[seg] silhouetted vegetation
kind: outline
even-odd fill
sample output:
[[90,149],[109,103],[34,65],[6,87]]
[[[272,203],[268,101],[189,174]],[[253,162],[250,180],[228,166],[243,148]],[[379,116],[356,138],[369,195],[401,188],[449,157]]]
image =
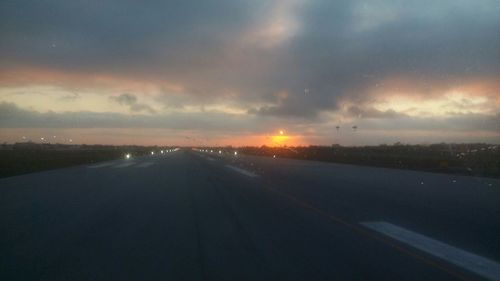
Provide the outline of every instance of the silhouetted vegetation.
[[327,146],[287,147],[244,147],[240,149],[241,153],[256,155],[274,157],[272,156],[309,160],[314,160],[349,164],[375,166],[382,167],[417,170],[479,176],[500,177],[500,146],[485,144],[447,144],[417,145],[406,145],[398,143],[392,145],[366,146],[360,147],[345,147],[337,145]]
[[109,160],[123,158],[126,153],[130,153],[136,156],[147,154],[156,147],[128,146],[87,145],[40,144],[29,142],[24,143],[6,144],[0,146],[0,177],[5,177],[34,172],[53,169],[94,163]]
[[[392,145],[366,146],[360,147],[346,147],[338,145],[326,146],[278,147],[242,147],[237,149],[241,153],[251,155],[331,162],[340,163],[426,171],[478,176],[496,177],[500,178],[500,146],[485,144],[445,144],[419,145],[406,145],[398,143]],[[27,143],[5,144],[0,147],[0,177],[4,177],[40,171],[99,162],[123,158],[126,153],[130,153],[135,156],[148,154],[153,150],[159,150],[160,147],[130,146],[84,145],[39,144],[28,142]],[[233,150],[233,147],[213,148],[214,149]]]

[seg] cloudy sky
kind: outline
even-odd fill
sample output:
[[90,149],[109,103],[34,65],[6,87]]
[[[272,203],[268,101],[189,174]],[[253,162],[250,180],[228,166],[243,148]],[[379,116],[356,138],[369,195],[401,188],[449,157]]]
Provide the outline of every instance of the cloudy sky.
[[126,144],[237,145],[329,144],[358,145],[401,142],[409,143],[454,142],[500,142],[500,0],[431,0],[409,1],[397,0],[343,1],[319,0],[243,1],[233,0],[207,1],[55,0],[5,0],[0,3],[0,142],[47,139],[62,142]]

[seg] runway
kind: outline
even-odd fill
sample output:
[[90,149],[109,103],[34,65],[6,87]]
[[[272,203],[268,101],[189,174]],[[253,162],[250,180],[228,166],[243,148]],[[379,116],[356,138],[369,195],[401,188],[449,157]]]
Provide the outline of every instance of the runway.
[[0,280],[500,280],[500,180],[306,161],[182,150],[173,152],[113,161],[0,179]]

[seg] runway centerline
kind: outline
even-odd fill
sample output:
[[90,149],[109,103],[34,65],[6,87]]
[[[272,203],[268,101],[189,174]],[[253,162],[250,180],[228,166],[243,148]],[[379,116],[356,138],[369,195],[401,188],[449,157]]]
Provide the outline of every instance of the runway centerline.
[[241,168],[236,167],[231,165],[226,165],[226,167],[240,173],[249,177],[255,178],[259,176],[258,175],[254,173]]

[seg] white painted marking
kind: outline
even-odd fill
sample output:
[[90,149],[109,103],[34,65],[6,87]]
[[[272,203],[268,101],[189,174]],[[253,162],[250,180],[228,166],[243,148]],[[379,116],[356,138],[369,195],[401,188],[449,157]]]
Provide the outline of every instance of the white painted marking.
[[128,162],[124,163],[113,166],[113,168],[122,168],[130,166],[135,164],[135,162]]
[[500,264],[496,262],[441,242],[425,236],[386,222],[383,221],[379,222],[368,222],[360,223],[364,226],[386,235],[396,240],[400,241],[420,250],[464,268],[477,274],[485,278],[496,281],[500,281]]
[[254,173],[237,167],[230,165],[226,165],[226,167],[238,172],[247,176],[252,177],[258,177],[258,175]]
[[101,168],[113,165],[116,163],[114,162],[107,162],[109,163],[104,163],[98,164],[87,166],[89,168]]
[[150,166],[156,163],[152,162],[146,162],[144,163],[139,164],[135,167],[144,168],[145,168]]

